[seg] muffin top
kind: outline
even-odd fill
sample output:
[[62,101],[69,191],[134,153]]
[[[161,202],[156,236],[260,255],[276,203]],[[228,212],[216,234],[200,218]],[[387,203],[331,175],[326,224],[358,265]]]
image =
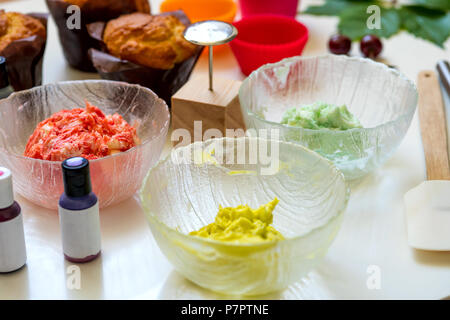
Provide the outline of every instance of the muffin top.
[[14,12],[5,12],[4,10],[0,10],[0,53],[12,42],[17,40],[26,38],[35,35],[45,38],[46,36],[46,30],[43,24],[39,20],[29,16],[20,13]]
[[135,11],[148,13],[150,12],[150,8],[148,0],[62,0],[70,4],[79,6],[81,9],[89,11],[90,10],[95,11],[104,9],[113,10],[123,10],[127,12],[133,12]]
[[184,61],[194,54],[196,46],[190,43],[184,39],[183,34],[186,27],[177,17],[171,15],[163,16],[152,16],[148,14],[138,13],[124,15],[114,20],[109,21],[104,32],[103,39],[110,53],[115,56],[144,66],[159,69],[169,69],[173,68],[175,64]]

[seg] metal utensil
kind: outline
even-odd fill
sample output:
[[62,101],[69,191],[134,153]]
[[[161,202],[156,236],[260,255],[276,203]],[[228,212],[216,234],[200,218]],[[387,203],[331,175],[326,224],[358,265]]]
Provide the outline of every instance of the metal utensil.
[[209,54],[209,90],[213,92],[213,46],[224,44],[234,39],[238,33],[237,29],[232,25],[223,21],[211,20],[196,22],[185,29],[184,36],[186,40],[197,45],[208,46]]
[[436,67],[438,71],[439,75],[448,95],[450,96],[450,65],[448,61],[442,60],[443,61],[439,61]]

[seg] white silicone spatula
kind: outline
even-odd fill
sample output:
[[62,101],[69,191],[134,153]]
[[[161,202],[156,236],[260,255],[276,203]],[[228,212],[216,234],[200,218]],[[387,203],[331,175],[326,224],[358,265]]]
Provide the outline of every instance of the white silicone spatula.
[[418,80],[419,102],[419,115],[422,139],[425,155],[427,180],[405,194],[404,199],[406,210],[408,244],[416,249],[446,251],[450,250],[450,172],[448,151],[446,117],[438,79],[435,73],[431,71],[424,71],[419,74]]

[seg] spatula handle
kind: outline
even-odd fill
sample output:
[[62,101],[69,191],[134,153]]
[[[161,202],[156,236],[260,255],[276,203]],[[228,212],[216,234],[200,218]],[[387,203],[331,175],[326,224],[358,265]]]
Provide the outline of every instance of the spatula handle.
[[450,172],[448,151],[446,118],[443,101],[437,76],[433,71],[423,71],[419,73],[418,80],[419,102],[419,113],[421,132],[425,156],[427,175],[427,180],[450,180]]

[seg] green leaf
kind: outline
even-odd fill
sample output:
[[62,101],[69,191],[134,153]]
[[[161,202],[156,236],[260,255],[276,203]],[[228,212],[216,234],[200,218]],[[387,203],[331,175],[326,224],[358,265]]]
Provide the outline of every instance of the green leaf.
[[[339,20],[338,28],[339,32],[348,36],[353,40],[358,40],[367,34],[374,34],[382,38],[387,38],[397,33],[401,28],[416,36],[424,39],[442,47],[447,38],[450,37],[450,0],[409,0],[414,4],[397,7],[392,7],[389,2],[377,0],[326,0],[324,4],[320,6],[309,6],[304,13],[318,15],[339,16]],[[381,10],[381,29],[368,29],[367,22],[372,13],[367,13],[368,5],[377,4]]]
[[303,12],[305,13],[314,15],[337,16],[343,11],[352,7],[357,6],[366,7],[371,4],[375,3],[378,1],[370,0],[327,0],[324,5],[318,6],[310,6]]
[[450,13],[437,10],[426,9],[418,6],[403,6],[400,10],[400,14],[403,28],[409,32],[416,36],[432,42],[443,48],[443,44],[450,35]]
[[348,8],[349,4],[349,3],[342,1],[327,1],[324,5],[318,6],[310,6],[303,12],[305,13],[315,15],[320,15],[331,16],[339,14],[344,9]]
[[372,13],[367,13],[367,5],[363,6],[353,6],[342,11],[340,15],[340,20],[338,27],[339,32],[347,36],[353,40],[360,40],[364,35],[371,34],[384,38],[388,38],[398,32],[401,26],[401,21],[398,10],[394,8],[380,8],[381,25],[381,29],[369,29],[367,26],[367,22]]
[[449,11],[450,9],[450,0],[414,0],[413,2],[418,5],[433,9],[439,9],[445,11]]

